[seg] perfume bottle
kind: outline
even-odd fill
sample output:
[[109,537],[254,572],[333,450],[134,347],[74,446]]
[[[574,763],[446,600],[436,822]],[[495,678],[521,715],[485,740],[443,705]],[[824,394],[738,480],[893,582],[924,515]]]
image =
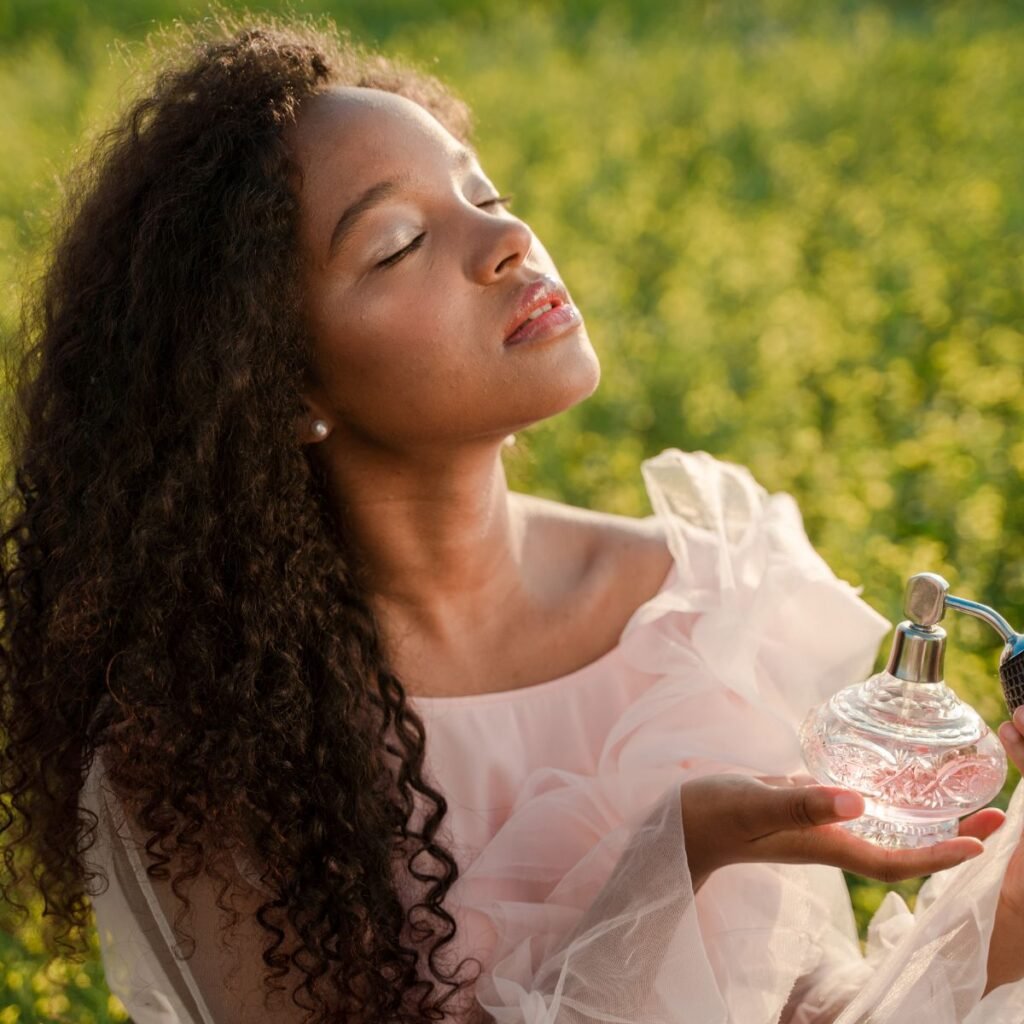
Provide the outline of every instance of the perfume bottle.
[[[801,726],[801,742],[806,765],[819,783],[846,787],[860,792],[865,798],[865,815],[842,826],[864,838],[886,847],[907,848],[926,846],[957,835],[959,818],[986,806],[1001,789],[1007,773],[1006,757],[1000,742],[980,716],[944,684],[943,671],[946,632],[938,624],[949,606],[986,620],[1008,640],[1004,663],[1017,637],[1003,619],[987,607],[949,595],[946,581],[936,574],[922,572],[908,581],[904,610],[908,619],[898,624],[886,669],[863,682],[843,689],[810,711]],[[1009,702],[1006,674],[1001,671]]]

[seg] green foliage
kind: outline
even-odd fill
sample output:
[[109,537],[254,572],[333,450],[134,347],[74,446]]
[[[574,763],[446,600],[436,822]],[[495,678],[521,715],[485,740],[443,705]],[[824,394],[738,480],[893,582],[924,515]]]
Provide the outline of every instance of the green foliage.
[[77,1024],[117,1024],[128,1019],[123,1006],[107,989],[99,958],[99,946],[94,932],[90,937],[91,957],[81,964],[66,960],[48,960],[43,953],[44,948],[37,925],[33,923],[19,929],[16,935],[0,929],[0,1024],[28,1024],[35,1021],[73,1021]]
[[[796,494],[815,544],[840,575],[863,586],[867,601],[896,620],[906,576],[925,569],[943,573],[958,593],[996,605],[1014,623],[1024,622],[1024,439],[1021,389],[1024,370],[1024,147],[1024,26],[1020,4],[815,4],[805,0],[688,4],[680,14],[660,15],[660,4],[538,3],[507,4],[390,0],[386,3],[302,4],[302,10],[329,11],[363,37],[422,62],[454,84],[475,107],[483,166],[543,239],[584,313],[603,368],[601,386],[589,401],[525,433],[525,450],[507,457],[512,487],[629,515],[648,513],[638,462],[666,447],[697,448],[748,465],[767,488]],[[18,290],[39,263],[42,242],[73,147],[118,107],[126,74],[107,26],[128,38],[175,15],[194,16],[200,5],[162,0],[42,4],[0,1],[0,84],[6,97],[0,123],[8,158],[0,167],[0,262],[11,285],[0,296],[0,324],[14,316]],[[950,683],[994,724],[1004,714],[994,676],[999,642],[974,620],[951,623]],[[39,958],[24,932],[0,945],[0,1003],[21,1006],[22,1021],[39,1012],[12,980],[37,977]],[[69,982],[62,1020],[108,1020],[94,966]],[[887,889],[848,877],[861,929]],[[912,900],[916,884],[899,887]]]

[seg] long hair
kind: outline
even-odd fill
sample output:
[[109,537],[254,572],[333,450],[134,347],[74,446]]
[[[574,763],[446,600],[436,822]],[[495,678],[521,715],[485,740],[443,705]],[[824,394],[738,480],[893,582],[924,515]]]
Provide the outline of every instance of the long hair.
[[[72,178],[42,280],[25,309],[9,426],[10,458],[0,575],[0,838],[6,870],[0,893],[11,904],[34,889],[52,920],[51,948],[76,954],[100,877],[84,855],[95,839],[96,817],[78,806],[84,776],[97,754],[144,836],[147,873],[170,882],[179,903],[174,925],[188,941],[185,883],[206,871],[221,882],[220,907],[229,881],[212,868],[217,851],[244,848],[269,892],[256,915],[267,936],[263,960],[268,991],[296,967],[302,979],[290,992],[309,1019],[439,1020],[454,992],[466,988],[444,965],[456,922],[441,904],[458,874],[455,858],[436,839],[447,803],[423,778],[425,731],[389,665],[358,559],[340,515],[329,511],[325,476],[294,436],[312,343],[304,329],[298,280],[296,172],[283,137],[304,98],[335,84],[382,88],[423,104],[457,137],[468,139],[469,113],[436,79],[359,49],[329,28],[267,20],[232,23],[223,18],[200,29],[178,28],[180,46]],[[422,884],[423,897],[404,904],[395,864]]]

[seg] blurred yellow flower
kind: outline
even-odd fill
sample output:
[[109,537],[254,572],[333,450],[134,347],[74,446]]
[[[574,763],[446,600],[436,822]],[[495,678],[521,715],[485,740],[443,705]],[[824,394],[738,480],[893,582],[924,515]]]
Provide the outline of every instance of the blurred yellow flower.
[[122,1002],[116,995],[110,994],[107,1000],[107,1011],[112,1021],[122,1022],[128,1020],[128,1014]]

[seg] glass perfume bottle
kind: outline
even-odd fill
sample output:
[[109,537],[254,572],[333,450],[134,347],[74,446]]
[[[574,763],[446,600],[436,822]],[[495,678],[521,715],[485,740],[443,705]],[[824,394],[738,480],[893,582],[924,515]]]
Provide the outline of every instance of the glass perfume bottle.
[[984,606],[948,595],[948,583],[938,574],[920,573],[909,580],[905,601],[907,620],[898,624],[886,669],[865,681],[843,689],[810,711],[800,729],[805,763],[818,783],[848,787],[865,797],[865,815],[842,826],[880,846],[910,848],[930,845],[958,834],[958,819],[983,807],[999,792],[1006,778],[1007,760],[1000,742],[980,716],[944,684],[943,671],[946,632],[937,624],[949,606],[984,619],[1009,638],[1016,635],[999,615]]

